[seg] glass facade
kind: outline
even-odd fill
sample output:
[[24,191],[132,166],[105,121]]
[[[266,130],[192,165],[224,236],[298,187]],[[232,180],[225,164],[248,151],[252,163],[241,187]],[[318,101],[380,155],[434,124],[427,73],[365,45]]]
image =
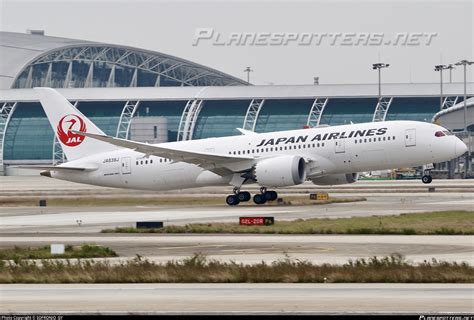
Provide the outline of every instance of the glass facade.
[[84,101],[78,103],[77,108],[106,134],[115,136],[117,132],[117,129],[120,118],[121,113],[126,101]]
[[111,87],[138,87],[173,86],[209,86],[248,85],[245,81],[217,71],[181,59],[136,49],[116,47],[109,47],[102,45],[79,45],[74,47],[59,48],[39,57],[24,68],[13,84],[12,88],[31,88],[39,86],[46,86],[56,88]]
[[20,102],[17,106],[6,130],[4,148],[4,160],[37,160],[52,159],[52,155],[53,131],[39,102],[38,103]]
[[374,98],[329,98],[321,118],[320,123],[322,125],[341,125],[353,123],[372,122],[374,112],[378,99]]
[[402,97],[399,98],[395,97],[392,102],[389,108],[386,118],[387,121],[392,120],[411,120],[418,121],[431,122],[433,115],[440,110],[440,99],[433,97],[413,97],[408,98]]
[[167,121],[168,133],[168,141],[176,141],[177,139],[178,131],[182,113],[187,102],[187,100],[182,100],[180,101],[141,101],[136,112],[135,116],[162,116],[166,117]]
[[193,135],[193,139],[199,139],[213,137],[231,136],[240,134],[235,128],[242,128],[246,112],[251,100],[220,100],[218,101],[210,100],[202,102],[204,103],[198,117]]
[[309,113],[311,109],[314,99],[284,99],[280,100],[266,100],[263,105],[258,118],[255,131],[258,132],[266,132],[302,129],[306,125]]

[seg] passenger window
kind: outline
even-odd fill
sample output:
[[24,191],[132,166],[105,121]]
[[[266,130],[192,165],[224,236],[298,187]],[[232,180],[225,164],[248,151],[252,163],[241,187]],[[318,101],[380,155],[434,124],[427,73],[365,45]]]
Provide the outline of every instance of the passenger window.
[[138,163],[140,162],[136,161],[136,165],[140,164]]
[[143,165],[143,161],[140,161],[140,164]]
[[387,140],[390,140],[390,137],[387,137]]

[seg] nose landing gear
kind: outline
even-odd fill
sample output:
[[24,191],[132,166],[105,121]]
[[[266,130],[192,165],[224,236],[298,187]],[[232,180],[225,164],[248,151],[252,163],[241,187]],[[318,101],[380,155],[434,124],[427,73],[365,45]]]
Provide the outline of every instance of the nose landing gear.
[[432,178],[430,170],[424,170],[423,175],[421,179],[424,184],[428,184],[432,182]]

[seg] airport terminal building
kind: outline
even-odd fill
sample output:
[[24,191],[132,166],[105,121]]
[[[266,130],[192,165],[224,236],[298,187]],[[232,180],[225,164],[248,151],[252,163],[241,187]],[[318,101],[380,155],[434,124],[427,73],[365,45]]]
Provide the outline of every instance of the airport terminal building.
[[[377,84],[337,85],[289,85],[253,86],[242,80],[214,69],[162,53],[123,46],[30,34],[0,32],[0,174],[13,174],[17,171],[8,167],[19,164],[36,164],[57,163],[64,160],[60,147],[32,88],[39,86],[54,87],[107,134],[139,141],[156,142],[184,140],[235,135],[240,133],[234,128],[242,128],[259,132],[266,132],[319,126],[390,120],[413,120],[429,122],[435,121],[458,133],[464,130],[463,83],[446,83],[443,89],[445,96],[441,104],[439,94],[439,83],[417,84],[383,84],[383,98],[378,102]],[[467,124],[471,136],[474,131],[474,99],[467,99]],[[474,83],[467,83],[468,98],[474,96]],[[472,142],[468,134],[462,133],[465,142]],[[465,157],[460,162],[471,163],[473,159]]]

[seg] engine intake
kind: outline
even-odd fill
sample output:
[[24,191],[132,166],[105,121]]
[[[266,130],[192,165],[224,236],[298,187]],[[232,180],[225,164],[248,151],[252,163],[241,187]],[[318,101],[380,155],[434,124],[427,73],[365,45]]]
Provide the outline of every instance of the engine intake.
[[306,164],[304,158],[297,156],[280,156],[272,158],[264,159],[256,164],[252,172],[253,178],[259,185],[267,187],[280,187],[296,185],[303,183],[306,179]]
[[348,174],[333,174],[311,179],[312,183],[318,185],[335,185],[348,184],[353,183],[357,181],[359,177],[359,173],[350,173]]

